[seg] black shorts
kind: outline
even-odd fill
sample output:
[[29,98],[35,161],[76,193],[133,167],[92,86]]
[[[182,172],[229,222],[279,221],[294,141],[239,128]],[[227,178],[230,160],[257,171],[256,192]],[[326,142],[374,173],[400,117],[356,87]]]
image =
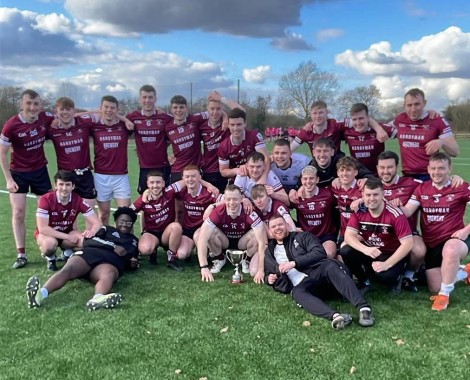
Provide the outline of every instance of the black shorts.
[[324,235],[320,237],[321,236],[317,236],[320,241],[322,244],[326,241],[332,241],[336,243],[337,239],[337,237],[336,233],[332,233],[330,234]]
[[228,178],[224,177],[219,173],[221,172],[217,172],[213,173],[204,173],[202,177],[202,179],[210,183],[217,188],[220,192],[221,193],[223,193],[228,183]]
[[172,184],[173,183],[181,180],[182,178],[182,172],[174,172],[174,173],[172,172],[170,176],[170,180]]
[[182,231],[183,229],[183,235],[189,238],[189,239],[193,239],[194,234],[197,229],[192,229],[184,228],[183,226]]
[[20,194],[27,193],[31,187],[31,192],[37,195],[43,195],[52,190],[52,186],[46,166],[38,170],[31,172],[19,172],[11,170],[11,174],[13,179],[18,186],[18,191],[15,193]]
[[[428,247],[427,248],[425,256],[425,269],[440,268],[442,263],[442,251],[444,246],[446,242],[454,238],[451,238],[443,242],[432,248]],[[465,240],[463,241],[467,246],[468,251],[470,251],[470,236]]]
[[142,195],[144,191],[148,188],[147,185],[147,176],[149,172],[154,170],[162,173],[164,181],[165,181],[165,187],[169,186],[170,184],[170,169],[169,165],[164,167],[158,168],[140,168],[139,177],[138,187],[137,190],[140,195]]
[[94,183],[93,174],[88,168],[87,170],[82,172],[82,174],[77,174],[81,171],[73,171],[75,180],[75,187],[74,192],[83,198],[88,199],[96,199],[97,194]]
[[159,243],[157,244],[162,245],[162,239],[163,231],[156,231],[144,230],[141,235],[141,237],[144,233],[148,233],[154,236],[158,239]]
[[82,258],[92,269],[97,266],[101,264],[109,264],[114,266],[118,271],[120,276],[123,273],[125,268],[122,259],[116,254],[112,252],[105,250],[93,248],[89,248],[83,250],[81,254],[74,253],[75,255]]
[[229,238],[228,237],[229,244],[227,249],[233,249],[237,250],[239,249],[238,247],[239,239]]

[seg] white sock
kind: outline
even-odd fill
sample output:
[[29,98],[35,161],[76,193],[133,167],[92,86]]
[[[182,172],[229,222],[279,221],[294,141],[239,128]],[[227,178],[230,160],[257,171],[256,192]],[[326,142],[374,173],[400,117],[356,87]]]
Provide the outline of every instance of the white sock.
[[404,277],[412,280],[414,276],[414,274],[415,272],[410,270],[406,270],[404,274]]
[[454,288],[454,284],[447,284],[441,283],[441,287],[439,293],[441,295],[449,296],[451,292],[452,292]]
[[468,275],[466,271],[462,269],[459,269],[456,276],[456,282],[459,281],[463,281],[467,279]]
[[51,261],[56,260],[56,258],[55,254],[51,256],[45,256],[47,260],[47,261]]
[[361,312],[364,311],[371,311],[370,307],[362,307],[362,309],[361,307],[359,311]]

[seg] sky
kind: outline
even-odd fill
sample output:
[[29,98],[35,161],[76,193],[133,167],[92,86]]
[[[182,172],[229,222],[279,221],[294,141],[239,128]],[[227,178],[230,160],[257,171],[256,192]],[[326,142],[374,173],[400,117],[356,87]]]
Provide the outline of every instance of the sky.
[[55,97],[64,83],[73,83],[76,105],[85,108],[97,107],[102,95],[113,95],[120,99],[137,97],[140,85],[151,84],[156,87],[159,105],[167,105],[172,95],[179,94],[194,100],[216,90],[229,97],[236,98],[238,85],[243,98],[254,99],[257,95],[277,97],[280,76],[296,69],[301,62],[312,60],[321,70],[336,73],[342,92],[358,86],[376,85],[381,91],[383,103],[401,102],[407,89],[418,87],[425,91],[430,108],[441,110],[448,104],[470,99],[470,2],[466,0],[384,0],[378,1],[352,0],[78,0],[0,0],[0,86],[17,86],[35,89],[44,96]]

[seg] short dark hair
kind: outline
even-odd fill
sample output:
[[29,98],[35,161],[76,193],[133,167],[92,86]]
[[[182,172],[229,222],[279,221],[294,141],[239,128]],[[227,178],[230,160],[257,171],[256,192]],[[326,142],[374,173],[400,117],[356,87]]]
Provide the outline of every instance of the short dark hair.
[[253,200],[259,198],[261,195],[266,194],[267,196],[267,191],[264,184],[255,184],[251,189],[251,196]]
[[383,184],[381,180],[377,178],[368,178],[365,183],[364,188],[365,188],[372,190],[377,189],[379,188],[383,190]]
[[163,173],[161,171],[155,170],[150,170],[147,174],[146,178],[148,179],[149,177],[154,176],[160,177],[164,178]]
[[152,85],[146,84],[144,86],[143,84],[139,90],[139,95],[142,92],[153,92],[156,96],[156,91],[154,87]]
[[25,89],[20,95],[20,100],[21,98],[22,100],[23,96],[28,95],[29,97],[34,99],[35,98],[40,97],[39,93],[34,90],[30,89]]
[[285,220],[282,215],[278,214],[274,214],[273,216],[269,218],[268,223],[268,227],[269,225],[269,223],[272,221],[280,218],[285,221]]
[[407,95],[414,97],[422,97],[424,101],[425,100],[425,96],[424,91],[418,88],[413,88],[409,90],[408,90],[405,95],[404,97],[409,96]]
[[434,161],[447,161],[450,167],[451,163],[451,158],[447,153],[443,152],[434,152],[429,158],[429,162]]
[[351,107],[350,112],[351,115],[362,111],[366,111],[365,112],[367,116],[369,112],[368,107],[366,104],[362,103],[356,103]]
[[246,112],[239,108],[235,108],[231,110],[230,110],[228,114],[228,119],[241,118],[243,118],[244,121],[246,121]]
[[107,101],[116,104],[116,107],[120,106],[118,101],[117,98],[111,95],[106,95],[101,98],[101,103],[102,105],[104,101]]
[[176,104],[187,105],[187,101],[185,97],[181,95],[174,95],[170,100],[170,104]]
[[121,206],[120,208],[119,206],[113,214],[114,221],[118,220],[116,219],[121,215],[128,215],[131,219],[133,224],[134,223],[136,222],[137,216],[136,212],[131,208],[126,206]]
[[335,149],[335,145],[332,139],[327,137],[324,137],[320,138],[313,143],[313,148],[315,148],[319,146],[325,146],[329,148]]
[[252,151],[247,157],[247,163],[250,159],[251,160],[254,162],[261,161],[265,162],[265,157],[262,153],[257,151]]
[[281,138],[274,141],[273,146],[286,146],[290,148],[290,144],[288,140],[284,138]]
[[242,195],[243,195],[242,190],[237,185],[233,184],[228,184],[225,189],[224,192],[225,193],[227,191],[237,191]]
[[399,163],[399,157],[395,152],[391,151],[385,151],[383,152],[382,152],[378,155],[377,162],[381,160],[393,159],[394,160],[396,165],[400,164]]
[[58,180],[60,180],[64,182],[72,182],[75,186],[76,181],[75,180],[75,176],[71,171],[63,170],[58,170],[54,177],[54,181],[56,184]]

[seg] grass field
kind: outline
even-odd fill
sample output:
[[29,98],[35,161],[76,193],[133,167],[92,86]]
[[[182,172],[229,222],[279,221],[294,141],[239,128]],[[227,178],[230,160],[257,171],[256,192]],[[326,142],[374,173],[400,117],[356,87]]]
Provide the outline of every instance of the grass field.
[[[87,312],[84,306],[93,293],[92,285],[82,281],[71,282],[47,299],[41,309],[29,310],[26,303],[25,284],[30,275],[38,274],[43,282],[49,276],[33,240],[36,200],[32,198],[28,201],[27,224],[29,265],[21,270],[10,269],[15,257],[15,247],[11,229],[11,213],[7,194],[0,193],[0,246],[0,292],[1,296],[0,327],[0,379],[207,379],[211,380],[236,379],[468,379],[470,371],[470,288],[458,283],[453,293],[449,309],[441,314],[430,310],[429,292],[423,287],[417,294],[403,293],[394,297],[377,285],[366,295],[375,312],[376,326],[365,330],[356,323],[342,332],[334,332],[326,320],[313,317],[297,307],[290,298],[274,292],[266,286],[259,286],[250,281],[240,286],[230,285],[232,270],[228,264],[213,283],[201,283],[196,258],[180,273],[173,272],[163,264],[153,267],[144,260],[138,272],[125,275],[114,288],[123,294],[124,300],[118,309]],[[461,140],[461,158],[454,159],[454,173],[470,180],[470,140]],[[138,168],[130,147],[130,174],[133,187],[137,184]],[[352,307],[338,300],[332,300],[341,311],[356,314]],[[56,170],[51,146],[47,145],[50,175]],[[163,251],[158,260],[164,264]],[[6,188],[2,177],[0,189]],[[393,141],[389,147],[397,148]],[[306,320],[311,326],[303,326]]]

